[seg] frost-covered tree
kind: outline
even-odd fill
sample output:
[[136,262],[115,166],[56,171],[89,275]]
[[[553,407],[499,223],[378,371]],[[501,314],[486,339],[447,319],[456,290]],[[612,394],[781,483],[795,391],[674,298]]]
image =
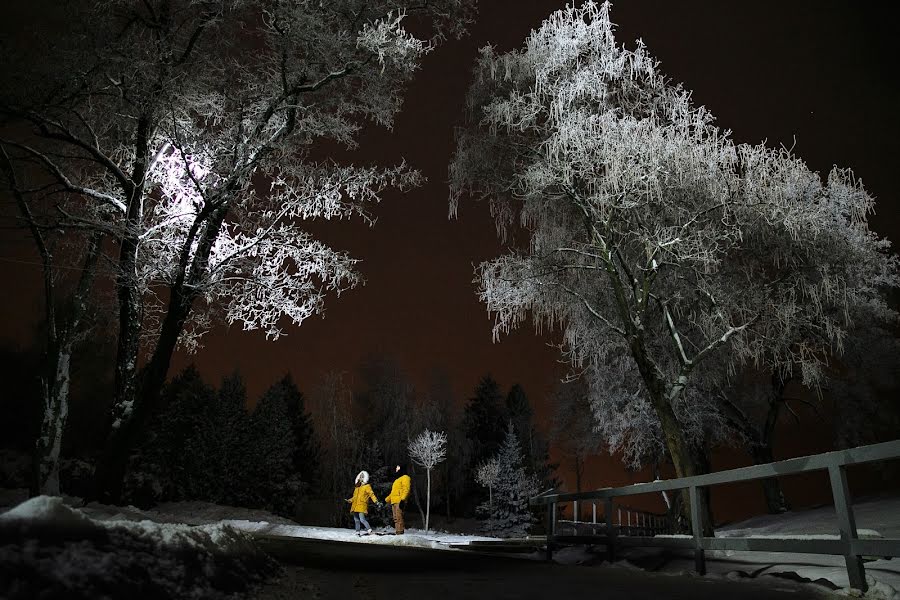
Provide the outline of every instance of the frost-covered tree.
[[514,428],[510,422],[503,443],[496,457],[485,464],[485,474],[479,473],[479,480],[492,481],[493,498],[489,498],[489,504],[480,506],[480,512],[489,516],[484,529],[490,533],[508,537],[524,536],[534,519],[529,506],[529,501],[538,491],[537,479],[524,468],[522,450]]
[[426,509],[425,518],[425,531],[429,530],[431,490],[431,471],[446,459],[447,451],[447,436],[445,432],[435,432],[426,429],[408,444],[410,458],[417,464],[426,469],[427,481]]
[[500,468],[500,463],[496,456],[485,461],[479,465],[475,471],[475,481],[480,485],[487,488],[489,492],[487,510],[488,518],[493,520],[493,490],[499,476]]
[[[680,477],[702,473],[703,403],[690,389],[710,356],[725,356],[731,365],[757,361],[799,372],[807,382],[818,380],[830,350],[839,348],[848,326],[847,307],[896,282],[894,262],[886,256],[887,244],[866,227],[874,202],[850,171],[835,168],[824,180],[787,150],[733,143],[728,132],[717,127],[709,110],[692,104],[690,92],[668,80],[640,40],[632,51],[616,43],[608,5],[590,1],[553,13],[520,49],[499,55],[490,46],[482,50],[468,99],[470,124],[460,131],[451,170],[451,214],[455,214],[462,193],[488,200],[501,238],[512,242],[507,253],[478,267],[477,276],[481,298],[496,317],[495,338],[531,317],[538,327],[561,327],[566,358],[592,381],[592,398],[603,397],[602,381],[620,380],[619,392],[610,398],[658,429],[658,438]],[[797,336],[801,331],[817,331],[817,336]]]
[[[317,241],[302,227],[303,220],[359,218],[372,223],[369,207],[387,186],[406,189],[422,179],[405,166],[371,167],[338,164],[321,149],[332,144],[351,147],[367,122],[389,127],[401,105],[404,87],[417,69],[421,58],[448,35],[460,35],[473,16],[475,0],[338,0],[331,2],[251,0],[116,0],[111,2],[35,3],[33,35],[22,54],[3,52],[0,113],[18,123],[1,142],[18,168],[41,170],[44,181],[27,191],[45,195],[68,191],[82,201],[59,222],[68,231],[87,229],[105,231],[113,240],[119,315],[116,389],[110,440],[98,475],[111,499],[118,495],[126,453],[164,382],[177,345],[193,348],[215,317],[278,338],[283,322],[298,324],[321,309],[326,293],[338,293],[361,282],[352,258]],[[410,19],[416,20],[415,35],[404,27]],[[145,342],[146,360],[140,360],[141,339]]]

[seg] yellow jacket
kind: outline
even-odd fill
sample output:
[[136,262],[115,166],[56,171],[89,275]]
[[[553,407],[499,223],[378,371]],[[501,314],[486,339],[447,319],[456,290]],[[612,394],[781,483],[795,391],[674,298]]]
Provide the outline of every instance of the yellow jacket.
[[371,500],[377,503],[378,501],[372,489],[371,485],[367,484],[354,487],[353,497],[349,500],[351,504],[350,512],[359,513],[368,513],[368,501]]
[[408,475],[402,475],[393,482],[392,488],[390,494],[385,498],[385,502],[392,504],[396,504],[406,499],[410,493],[411,479]]

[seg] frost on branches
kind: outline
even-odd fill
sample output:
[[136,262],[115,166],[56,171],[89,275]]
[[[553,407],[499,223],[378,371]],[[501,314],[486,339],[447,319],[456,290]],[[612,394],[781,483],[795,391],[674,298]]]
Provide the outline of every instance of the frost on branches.
[[476,476],[477,482],[489,488],[490,494],[488,503],[482,503],[477,509],[479,513],[487,517],[482,526],[486,533],[506,537],[520,537],[526,534],[533,521],[529,506],[529,499],[538,493],[540,487],[535,477],[527,473],[523,463],[522,451],[514,427],[510,423],[504,441],[496,457],[492,458],[478,469]]
[[[745,362],[797,372],[808,385],[817,383],[828,355],[839,352],[850,325],[848,307],[878,297],[879,288],[897,285],[896,264],[887,254],[888,244],[866,226],[875,202],[849,170],[835,168],[824,180],[787,150],[735,143],[705,108],[693,105],[689,91],[667,80],[640,40],[631,51],[616,43],[608,4],[589,2],[553,13],[520,49],[499,55],[489,46],[482,50],[468,98],[470,124],[458,134],[458,148],[450,169],[452,216],[463,194],[488,201],[501,239],[516,237],[508,252],[477,267],[480,298],[495,316],[495,338],[532,317],[538,328],[561,328],[566,356],[575,370],[588,378],[602,436],[618,451],[635,433],[666,449],[680,477],[703,470],[693,453],[717,408],[715,398],[690,391],[712,356],[721,360],[726,374]],[[635,447],[635,457],[647,449]]]
[[[424,55],[448,36],[460,36],[474,16],[475,0],[336,0],[327,2],[242,0],[116,0],[109,2],[64,3],[34,17],[34,30],[23,54],[3,53],[0,113],[24,126],[8,129],[0,143],[23,172],[42,171],[40,181],[27,188],[35,202],[50,202],[61,191],[76,196],[82,203],[55,218],[53,226],[71,234],[85,229],[102,231],[116,242],[109,262],[115,265],[119,323],[113,437],[134,438],[127,430],[160,391],[177,344],[195,348],[202,333],[218,318],[278,338],[286,321],[297,324],[321,310],[324,296],[359,284],[354,260],[312,238],[303,228],[304,220],[359,218],[372,222],[368,211],[388,186],[407,190],[422,178],[404,165],[367,167],[338,163],[328,158],[327,147],[355,148],[358,132],[370,122],[390,128],[401,106],[404,90]],[[103,462],[121,462],[128,449],[112,441]],[[139,386],[140,340],[149,353]],[[122,479],[102,468],[101,479]],[[405,28],[413,20],[416,34]]]
[[431,487],[431,470],[446,459],[447,436],[445,432],[434,432],[427,429],[410,442],[408,449],[410,456],[415,463],[425,468],[427,476],[427,491],[425,525],[425,530],[429,531]]

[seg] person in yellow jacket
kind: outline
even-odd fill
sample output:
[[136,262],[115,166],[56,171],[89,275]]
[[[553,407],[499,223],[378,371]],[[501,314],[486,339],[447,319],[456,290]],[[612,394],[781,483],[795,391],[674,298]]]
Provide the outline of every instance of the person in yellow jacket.
[[369,500],[373,501],[378,505],[382,504],[378,500],[369,484],[369,474],[365,471],[361,471],[357,476],[355,480],[355,486],[352,498],[345,500],[352,505],[350,510],[354,520],[355,530],[357,535],[361,535],[361,524],[367,529],[366,534],[372,534],[372,529],[366,518]]
[[396,478],[392,486],[390,494],[385,498],[385,502],[391,505],[396,534],[403,534],[405,527],[403,515],[403,509],[411,488],[411,478],[407,473],[404,465],[397,465],[395,470],[396,474]]

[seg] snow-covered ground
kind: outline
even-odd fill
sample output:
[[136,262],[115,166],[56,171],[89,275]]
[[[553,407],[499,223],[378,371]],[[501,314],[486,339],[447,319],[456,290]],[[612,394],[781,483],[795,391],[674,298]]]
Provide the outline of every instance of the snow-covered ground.
[[[839,594],[852,595],[843,556],[808,554],[736,551],[707,551],[707,576],[737,579],[751,577],[778,576],[811,581],[836,589]],[[764,515],[720,528],[716,532],[716,537],[756,537],[810,539],[838,539],[837,522],[833,507],[827,507],[791,512],[780,515]],[[900,497],[880,497],[853,504],[860,538],[900,537]],[[620,553],[627,558],[615,565],[620,568],[636,568],[634,562],[658,572],[677,574],[690,573],[694,567],[692,552],[670,552],[671,558],[664,562],[659,559],[664,553],[658,549],[628,549]],[[865,569],[870,588],[865,598],[900,600],[900,557],[865,562]],[[558,552],[554,558],[559,562],[570,564],[596,562],[597,556],[582,548],[573,547]]]
[[[81,589],[93,578],[93,593],[123,577],[127,585],[138,584],[134,573],[144,570],[154,585],[171,587],[165,591],[179,597],[226,597],[228,589],[246,587],[264,576],[274,566],[258,551],[247,534],[263,534],[364,544],[397,545],[453,551],[450,545],[497,539],[489,537],[410,529],[403,536],[383,535],[356,536],[352,529],[304,526],[262,511],[191,502],[163,504],[152,510],[94,504],[76,510],[77,499],[39,498],[26,501],[0,515],[0,584],[7,584],[12,576],[26,573],[19,597],[28,598],[34,582],[51,582],[57,590]],[[845,594],[851,594],[842,556],[732,551],[707,552],[708,577],[735,579],[777,576],[817,582]],[[766,515],[720,528],[715,534],[720,537],[782,537],[822,539],[837,537],[835,516],[831,506],[779,515]],[[882,497],[858,503],[854,508],[861,537],[900,537],[900,497]],[[693,571],[692,552],[663,553],[658,549],[627,549],[614,568],[647,568],[660,573],[683,574]],[[866,562],[866,573],[871,585],[867,598],[900,600],[900,558]],[[582,546],[558,550],[553,556],[558,563],[599,563],[601,556]],[[221,589],[209,582],[220,576],[225,564],[236,579]],[[0,491],[0,507],[21,501],[21,492]],[[187,584],[197,572],[213,573],[196,584]],[[50,597],[91,597],[86,594]]]
[[[391,535],[393,529],[381,529],[370,535],[357,536],[352,529],[275,524],[242,520],[227,520],[222,522],[242,531],[254,533],[365,544],[375,544],[452,550],[451,544],[467,544],[473,541],[488,541],[498,539],[484,536],[453,534],[445,532],[419,530],[407,528],[403,535]],[[389,535],[377,535],[377,533],[386,533]]]
[[249,536],[224,523],[197,526],[128,519],[98,519],[68,505],[61,498],[41,496],[25,501],[0,515],[0,588],[9,600],[39,598],[72,600],[108,597],[223,599],[247,590],[279,570],[277,564],[257,548]]

